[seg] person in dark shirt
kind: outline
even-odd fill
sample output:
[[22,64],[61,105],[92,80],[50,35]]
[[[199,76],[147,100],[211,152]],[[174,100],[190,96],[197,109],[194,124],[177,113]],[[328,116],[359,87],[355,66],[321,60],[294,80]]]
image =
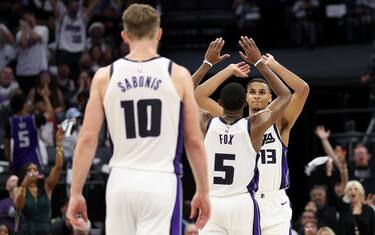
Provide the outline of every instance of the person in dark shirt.
[[0,201],[0,223],[4,224],[7,228],[10,234],[14,234],[15,217],[16,213],[13,200],[14,200],[14,192],[18,182],[18,177],[15,175],[10,175],[7,180],[5,187],[9,194],[9,197],[6,198]]

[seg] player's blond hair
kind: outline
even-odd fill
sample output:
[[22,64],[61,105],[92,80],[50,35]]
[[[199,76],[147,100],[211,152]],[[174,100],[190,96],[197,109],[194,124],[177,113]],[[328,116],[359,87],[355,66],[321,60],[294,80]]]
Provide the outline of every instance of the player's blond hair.
[[132,4],[125,10],[122,16],[123,26],[124,31],[130,39],[140,39],[147,38],[151,39],[155,34],[160,27],[160,16],[158,12],[152,7],[148,5],[144,4]]

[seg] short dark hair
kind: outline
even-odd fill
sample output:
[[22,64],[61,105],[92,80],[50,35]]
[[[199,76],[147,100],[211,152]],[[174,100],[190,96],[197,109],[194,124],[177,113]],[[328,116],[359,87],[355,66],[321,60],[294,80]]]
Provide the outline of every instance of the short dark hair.
[[246,92],[244,88],[238,83],[234,82],[232,82],[223,87],[220,93],[220,99],[224,109],[227,110],[232,111],[236,111],[242,108],[246,100]]
[[247,83],[246,89],[248,90],[251,83],[256,82],[264,83],[268,88],[271,93],[271,90],[268,83],[265,79],[261,78],[255,78],[251,80]]
[[10,102],[10,106],[13,112],[13,113],[17,113],[22,110],[26,101],[26,97],[22,91],[21,90],[17,90],[12,94]]

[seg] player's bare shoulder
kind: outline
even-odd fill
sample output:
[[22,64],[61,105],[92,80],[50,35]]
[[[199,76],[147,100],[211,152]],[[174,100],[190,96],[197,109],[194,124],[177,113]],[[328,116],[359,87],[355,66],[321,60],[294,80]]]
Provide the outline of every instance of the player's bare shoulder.
[[102,67],[97,70],[93,78],[91,88],[92,89],[99,91],[101,97],[104,97],[110,78],[110,74],[111,66],[105,66],[107,67]]
[[192,81],[190,72],[184,67],[175,63],[173,63],[172,66],[172,70],[171,75],[174,86],[175,84],[176,89],[182,99],[183,95],[184,97],[184,90],[188,87],[189,87],[190,82],[192,85]]

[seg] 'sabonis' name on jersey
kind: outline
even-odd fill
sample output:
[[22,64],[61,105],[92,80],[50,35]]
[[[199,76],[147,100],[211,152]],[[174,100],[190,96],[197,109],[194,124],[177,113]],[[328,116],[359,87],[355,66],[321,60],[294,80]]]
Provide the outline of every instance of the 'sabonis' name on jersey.
[[122,89],[120,90],[123,92],[125,92],[130,89],[137,88],[149,88],[154,90],[158,90],[162,81],[162,80],[155,77],[149,76],[134,76],[130,79],[131,78],[125,78],[121,81],[117,83],[118,87]]

